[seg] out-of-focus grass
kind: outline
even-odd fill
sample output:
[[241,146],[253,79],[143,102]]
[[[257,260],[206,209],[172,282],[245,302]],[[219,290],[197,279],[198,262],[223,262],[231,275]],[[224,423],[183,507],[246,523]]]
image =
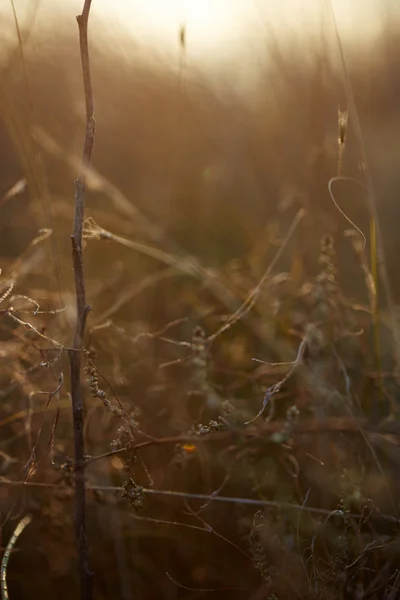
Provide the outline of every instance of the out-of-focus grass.
[[[327,182],[338,174],[337,105],[343,105],[342,75],[335,56],[322,47],[307,63],[300,53],[282,51],[265,69],[265,84],[247,100],[215,87],[188,67],[179,83],[173,70],[112,55],[97,41],[93,50],[97,135],[89,189],[85,235],[85,273],[91,312],[85,351],[86,445],[91,457],[117,450],[117,455],[88,462],[89,537],[98,598],[187,597],[190,590],[218,590],[218,597],[303,598],[382,597],[385,585],[396,591],[397,553],[384,554],[396,537],[398,446],[398,377],[391,324],[386,318],[384,293],[374,307],[368,276],[380,291],[373,231],[363,251],[354,235],[342,236],[348,226],[330,199]],[[55,47],[44,39],[37,48],[33,37],[25,44],[26,73],[17,59],[2,73],[0,145],[3,195],[25,176],[28,188],[0,203],[1,302],[1,477],[45,486],[0,485],[0,499],[6,537],[12,533],[14,516],[29,509],[34,517],[9,565],[9,587],[14,597],[73,596],[75,550],[71,530],[71,464],[72,446],[66,349],[70,343],[74,311],[69,237],[73,210],[73,180],[79,159],[83,121],[75,42],[67,37]],[[377,192],[392,289],[397,299],[395,197],[398,177],[391,142],[399,125],[396,115],[396,76],[383,42],[373,53],[383,86],[373,86],[369,58],[351,57],[349,68]],[[362,190],[343,181],[334,194],[339,206],[366,235],[371,221]],[[362,169],[350,122],[340,173],[361,179]],[[236,503],[158,495],[151,489],[238,498]],[[241,497],[273,503],[261,509],[240,503]],[[131,447],[144,444],[136,456]]]

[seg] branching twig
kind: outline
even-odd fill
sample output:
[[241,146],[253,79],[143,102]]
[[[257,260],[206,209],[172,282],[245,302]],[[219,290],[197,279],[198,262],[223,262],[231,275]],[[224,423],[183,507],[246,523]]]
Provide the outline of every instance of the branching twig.
[[[100,455],[88,457],[80,468],[84,468],[92,463],[129,452],[138,452],[153,446],[174,445],[178,444],[205,445],[232,440],[244,439],[248,442],[254,441],[258,442],[262,441],[266,445],[275,445],[276,441],[271,436],[284,430],[287,423],[283,419],[269,422],[264,422],[259,427],[247,426],[220,431],[201,436],[187,435],[177,435],[147,439],[136,444],[110,451]],[[331,417],[325,420],[311,419],[301,420],[294,424],[290,434],[295,441],[297,436],[343,433],[360,435],[360,430],[367,435],[373,435],[374,429],[367,421],[353,417]],[[376,442],[382,438],[378,433],[374,433]],[[391,444],[390,440],[386,443]]]
[[[83,151],[75,191],[75,205],[74,224],[72,236],[72,252],[75,284],[77,313],[74,340],[74,351],[69,352],[71,375],[71,390],[73,419],[75,467],[79,467],[85,460],[84,433],[83,400],[81,382],[81,352],[87,315],[90,309],[86,302],[82,247],[82,236],[86,187],[86,173],[90,164],[94,140],[95,129],[93,97],[92,93],[87,32],[91,0],[85,0],[82,14],[77,16],[86,108],[86,130]],[[85,470],[77,468],[75,478],[75,523],[78,548],[81,590],[81,600],[88,600],[92,599],[92,574],[90,570],[86,535],[85,484]]]
[[263,415],[272,397],[278,393],[279,393],[282,387],[288,380],[302,361],[305,352],[308,339],[306,335],[302,340],[299,346],[297,355],[295,361],[287,363],[266,363],[274,366],[279,364],[290,365],[291,367],[287,374],[286,374],[282,380],[267,389],[263,400],[263,404],[260,410],[255,417],[245,423],[245,425],[249,425],[255,422],[259,417]]

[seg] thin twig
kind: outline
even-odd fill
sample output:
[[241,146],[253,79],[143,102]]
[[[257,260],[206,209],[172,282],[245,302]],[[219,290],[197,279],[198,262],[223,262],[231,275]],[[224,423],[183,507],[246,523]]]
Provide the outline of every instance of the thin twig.
[[363,232],[350,218],[338,204],[335,198],[332,190],[332,186],[334,182],[341,181],[349,181],[353,182],[357,184],[362,188],[365,193],[367,193],[365,186],[355,178],[351,177],[343,176],[337,176],[331,178],[328,183],[328,191],[332,201],[335,207],[338,211],[357,232],[360,236],[362,240],[362,246],[361,251],[364,251],[367,243],[365,234]]
[[288,363],[266,363],[274,366],[280,364],[291,365],[291,367],[287,374],[284,376],[282,380],[268,388],[265,393],[262,406],[258,413],[250,420],[244,423],[245,425],[249,425],[254,423],[257,419],[263,415],[269,403],[273,396],[280,392],[282,387],[289,379],[302,361],[305,352],[308,339],[306,335],[302,340],[299,346],[297,355],[295,361]]
[[19,522],[6,547],[1,564],[0,578],[1,580],[1,590],[2,600],[7,600],[9,599],[7,583],[6,577],[7,571],[8,562],[12,551],[15,544],[18,538],[25,528],[32,520],[31,516],[27,515]]
[[354,131],[363,167],[363,171],[368,205],[371,217],[374,222],[374,233],[376,236],[376,260],[386,297],[393,333],[394,340],[396,348],[396,363],[400,365],[400,331],[396,322],[395,307],[392,290],[390,283],[384,249],[383,238],[378,211],[378,205],[371,172],[368,166],[368,159],[359,116],[345,54],[339,30],[334,7],[332,0],[326,0],[327,7],[331,18],[336,39],[339,56],[343,72],[344,82],[349,109],[350,116],[352,117]]
[[[85,0],[82,14],[77,17],[79,32],[80,49],[86,108],[86,130],[81,162],[75,188],[75,208],[73,233],[71,237],[77,312],[74,340],[74,351],[69,352],[71,375],[71,389],[73,420],[75,467],[79,467],[85,461],[84,430],[83,399],[81,383],[81,352],[87,315],[90,309],[86,302],[86,298],[82,246],[82,236],[86,190],[86,173],[91,161],[95,130],[93,96],[92,92],[87,31],[91,0]],[[77,468],[75,479],[75,522],[79,559],[79,564],[81,591],[81,600],[92,600],[92,573],[90,569],[86,532],[85,479],[85,470]]]
[[[189,504],[188,498],[185,498],[184,501],[185,505],[189,512],[187,513],[191,515],[201,522],[205,528],[211,533],[233,547],[242,554],[253,563],[251,556],[244,550],[239,546],[233,542],[228,538],[224,536],[218,532],[199,515],[199,512],[194,511],[192,507]],[[206,502],[208,503],[212,501],[211,499],[217,497],[223,497],[216,495],[210,496],[210,500]]]
[[264,285],[270,276],[272,271],[297,229],[300,222],[306,215],[306,210],[302,208],[298,211],[283,241],[270,264],[267,268],[256,286],[251,291],[245,300],[242,304],[217,331],[208,338],[208,341],[212,341],[229,329],[250,312],[256,303],[259,297]]
[[[197,445],[212,444],[233,439],[242,439],[258,441],[262,440],[265,445],[273,445],[277,443],[270,436],[285,430],[286,420],[276,420],[269,422],[263,422],[259,427],[245,426],[211,433],[203,436],[185,435],[168,436],[159,438],[151,438],[138,443],[104,453],[100,455],[90,457],[81,465],[82,469],[95,462],[128,452],[139,452],[149,447],[182,444]],[[368,435],[374,432],[374,427],[365,420],[351,417],[331,417],[325,420],[311,419],[301,420],[294,424],[290,434],[295,442],[297,436],[305,435],[338,434],[346,433],[360,435],[360,429]],[[379,435],[379,429],[376,435]]]
[[[340,509],[331,510],[317,507],[306,506],[305,503],[299,504],[254,498],[227,496],[215,496],[199,493],[194,493],[171,490],[166,490],[140,487],[141,493],[151,496],[160,496],[172,498],[186,499],[231,504],[240,504],[245,506],[274,507],[281,509],[293,510],[330,517],[335,515],[344,517],[344,512]],[[26,481],[12,481],[0,476],[0,485],[21,486],[51,489],[59,489],[63,487],[63,484],[55,484],[44,482]],[[119,493],[124,492],[124,488],[120,486],[98,485],[88,485],[87,489],[92,491],[95,490],[104,493]],[[376,515],[379,519],[397,524],[399,521],[397,516],[379,512],[378,511],[372,515]],[[348,512],[345,517],[357,519],[364,518],[361,513]]]

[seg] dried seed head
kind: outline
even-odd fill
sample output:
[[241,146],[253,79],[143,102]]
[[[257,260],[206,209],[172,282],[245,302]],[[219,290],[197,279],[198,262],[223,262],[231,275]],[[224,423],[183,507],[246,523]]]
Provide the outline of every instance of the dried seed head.
[[345,145],[347,133],[349,112],[348,109],[342,111],[338,107],[338,141],[339,147],[344,147]]
[[186,47],[186,24],[185,26],[184,24],[180,26],[179,31],[179,41],[180,47],[182,51],[185,51]]

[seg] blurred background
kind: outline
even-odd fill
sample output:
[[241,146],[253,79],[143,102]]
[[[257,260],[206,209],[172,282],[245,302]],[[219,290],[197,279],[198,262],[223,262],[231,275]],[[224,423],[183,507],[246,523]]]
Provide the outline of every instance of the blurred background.
[[[95,115],[97,127],[86,207],[85,271],[90,312],[88,335],[96,366],[126,410],[137,414],[138,428],[156,436],[186,434],[202,415],[214,420],[223,401],[229,401],[246,421],[260,409],[266,383],[276,381],[275,373],[255,377],[254,357],[276,362],[293,360],[307,324],[317,322],[309,295],[321,271],[321,241],[326,235],[334,240],[335,282],[348,305],[359,307],[349,327],[366,333],[340,349],[361,408],[373,419],[394,414],[398,395],[393,342],[385,287],[377,280],[380,323],[375,339],[371,324],[370,290],[359,256],[344,232],[355,224],[366,236],[365,256],[373,275],[376,250],[370,236],[375,226],[364,189],[364,173],[370,173],[396,315],[400,297],[398,274],[400,159],[399,67],[400,9],[397,0],[283,0],[279,3],[256,0],[93,0],[89,31]],[[15,279],[14,294],[33,299],[48,313],[28,317],[45,339],[22,331],[20,323],[2,318],[1,429],[4,477],[18,480],[35,449],[32,481],[59,483],[59,463],[73,454],[67,383],[46,406],[46,398],[69,365],[56,344],[71,345],[75,307],[70,245],[74,205],[74,186],[85,132],[85,110],[76,16],[83,9],[81,0],[2,1],[0,7],[0,169],[0,264],[4,290]],[[229,537],[234,522],[234,545],[209,533],[141,521],[115,495],[110,499],[90,496],[89,533],[97,598],[205,597],[219,589],[219,597],[274,598],[307,597],[309,587],[299,560],[289,559],[292,537],[277,554],[299,583],[296,597],[288,582],[271,575],[267,584],[241,550],[255,513],[236,505],[230,511],[210,508],[207,520]],[[77,597],[71,487],[62,488],[21,491],[5,484],[0,487],[3,539],[8,539],[19,515],[29,509],[36,515],[9,564],[11,598]],[[139,485],[212,493],[228,468],[224,457],[216,466],[206,450],[199,460],[177,469],[174,451],[159,448],[131,467]],[[328,499],[316,493],[314,503],[332,509],[338,499],[334,481],[304,467],[305,481],[294,489],[271,463],[259,466],[271,478],[265,483],[251,460],[235,475],[231,493],[302,502],[310,479],[329,487]],[[314,416],[342,414],[320,409],[322,397],[341,377],[323,358],[285,392],[280,419],[292,403]],[[97,398],[87,396],[86,449],[92,455],[108,452],[113,439],[120,440],[119,424]],[[95,462],[88,475],[90,485],[121,485],[126,477],[122,460]],[[152,499],[146,517],[171,522],[188,519],[187,506]],[[220,336],[214,336],[254,290],[279,252],[249,315]],[[362,148],[351,112],[341,147],[338,117],[349,110],[349,91],[353,94],[362,133]],[[384,392],[389,408],[374,410],[377,370],[391,373]],[[334,198],[353,224],[336,209],[328,189],[330,179],[340,175],[360,181],[335,181]],[[193,332],[199,325],[204,332],[201,374]],[[282,534],[280,521],[268,515],[275,535]],[[53,233],[39,242],[44,229]]]

